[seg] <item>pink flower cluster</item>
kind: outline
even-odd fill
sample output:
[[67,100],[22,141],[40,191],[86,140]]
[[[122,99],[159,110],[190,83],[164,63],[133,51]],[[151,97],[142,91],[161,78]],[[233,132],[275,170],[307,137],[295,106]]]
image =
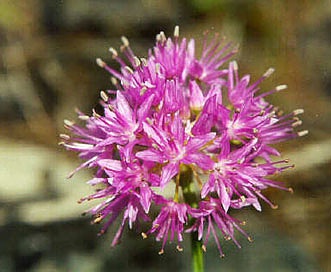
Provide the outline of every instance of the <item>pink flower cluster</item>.
[[[72,174],[82,168],[95,168],[95,177],[87,183],[97,187],[97,192],[81,200],[100,199],[100,203],[89,211],[94,217],[93,223],[104,222],[101,234],[117,219],[121,220],[120,226],[113,240],[113,245],[118,243],[126,225],[132,228],[142,221],[152,222],[142,234],[144,238],[154,234],[157,241],[162,241],[161,254],[168,240],[177,240],[177,250],[182,250],[181,244],[184,232],[197,232],[205,248],[211,233],[215,240],[221,255],[223,254],[219,241],[220,236],[232,240],[239,246],[234,233],[236,229],[250,239],[240,226],[241,222],[228,214],[230,210],[250,206],[261,212],[260,199],[275,207],[261,192],[269,187],[292,191],[278,182],[270,180],[269,176],[290,167],[285,159],[273,163],[270,156],[281,156],[272,144],[305,135],[307,131],[295,132],[294,128],[302,123],[296,116],[304,111],[300,109],[285,115],[263,98],[267,95],[285,89],[286,85],[281,85],[266,93],[259,93],[259,84],[273,73],[271,68],[255,82],[251,83],[249,75],[239,76],[237,62],[229,60],[237,51],[230,43],[224,45],[217,35],[210,40],[205,36],[201,58],[196,56],[194,40],[179,39],[179,27],[175,27],[173,38],[167,38],[163,32],[156,36],[156,44],[146,58],[138,58],[132,51],[126,38],[122,37],[121,51],[125,58],[121,58],[115,49],[110,48],[111,56],[120,64],[120,71],[115,70],[98,58],[97,63],[112,75],[112,82],[115,89],[101,92],[103,115],[93,112],[91,117],[80,112],[78,117],[86,123],[82,126],[66,120],[65,127],[71,132],[71,136],[62,133],[63,145],[70,150],[77,151],[84,162]],[[157,214],[150,212],[152,206],[156,206]]]

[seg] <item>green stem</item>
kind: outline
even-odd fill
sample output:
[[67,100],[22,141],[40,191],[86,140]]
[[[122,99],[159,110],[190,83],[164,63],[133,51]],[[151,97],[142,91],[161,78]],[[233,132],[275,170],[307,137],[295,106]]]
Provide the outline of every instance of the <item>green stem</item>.
[[197,232],[195,232],[191,234],[191,238],[192,264],[192,271],[195,272],[203,272],[204,270],[204,263],[202,247],[202,242],[198,240],[198,236]]
[[[198,207],[198,202],[199,200],[194,189],[193,173],[191,168],[186,166],[181,166],[180,178],[179,183],[182,188],[183,194],[184,199],[187,204],[194,208]],[[204,272],[204,262],[202,246],[202,242],[198,240],[198,232],[191,232],[191,244],[192,266],[192,272]],[[192,226],[193,222],[191,217],[190,223]]]

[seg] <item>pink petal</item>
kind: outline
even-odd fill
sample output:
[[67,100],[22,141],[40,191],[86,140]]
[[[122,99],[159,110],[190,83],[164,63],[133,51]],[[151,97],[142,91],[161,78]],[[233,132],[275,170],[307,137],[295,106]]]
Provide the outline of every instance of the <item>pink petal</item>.
[[128,102],[121,92],[122,91],[117,91],[117,95],[116,100],[117,110],[119,114],[127,120],[133,121],[132,119],[133,113],[131,108]]
[[103,168],[105,168],[109,170],[116,171],[122,171],[123,169],[121,161],[117,160],[107,159],[103,159],[98,161],[98,165]]
[[148,115],[148,113],[150,110],[150,108],[154,99],[155,95],[153,94],[152,94],[144,101],[140,107],[137,112],[138,119],[140,122],[144,120],[145,120]]
[[176,161],[176,163],[170,163],[165,166],[164,167],[162,171],[161,177],[160,186],[163,187],[178,173],[179,169],[179,165]]
[[165,160],[163,155],[160,151],[153,149],[148,149],[146,150],[137,152],[135,156],[143,160],[148,161],[157,162],[161,163]]

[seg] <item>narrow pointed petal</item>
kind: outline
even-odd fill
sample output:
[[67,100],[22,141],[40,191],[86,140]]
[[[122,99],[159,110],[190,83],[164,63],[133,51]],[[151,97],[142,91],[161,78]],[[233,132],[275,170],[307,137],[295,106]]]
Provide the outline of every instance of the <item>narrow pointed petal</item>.
[[161,188],[165,186],[178,172],[179,170],[179,164],[177,163],[170,163],[165,166],[164,167],[162,171],[160,184]]

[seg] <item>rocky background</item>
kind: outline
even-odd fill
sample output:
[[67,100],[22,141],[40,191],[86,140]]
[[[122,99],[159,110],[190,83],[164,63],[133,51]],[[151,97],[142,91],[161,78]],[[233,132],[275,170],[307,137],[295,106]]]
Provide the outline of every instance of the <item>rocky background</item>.
[[203,31],[217,32],[240,44],[239,63],[242,73],[251,73],[255,79],[271,66],[277,71],[263,86],[267,90],[274,86],[287,83],[288,91],[271,96],[272,101],[287,111],[297,108],[305,108],[303,129],[309,129],[309,136],[279,146],[286,157],[296,164],[296,168],[278,177],[294,189],[294,195],[270,190],[269,195],[279,206],[278,211],[266,206],[261,214],[249,209],[239,215],[248,221],[247,230],[255,237],[253,245],[242,240],[242,250],[224,241],[226,258],[220,260],[212,242],[206,255],[207,271],[331,271],[331,166],[331,61],[331,2],[327,0],[264,1],[260,0],[157,0],[0,0],[0,253],[0,271],[172,271],[190,271],[190,251],[188,243],[181,254],[170,244],[162,257],[157,254],[160,245],[150,239],[144,240],[132,230],[125,233],[123,243],[114,249],[110,247],[112,233],[97,238],[98,226],[89,225],[90,218],[79,216],[88,206],[75,203],[81,197],[90,193],[91,189],[85,183],[92,174],[87,171],[79,173],[69,180],[64,177],[79,164],[77,158],[57,145],[59,133],[64,133],[63,118],[75,120],[75,106],[88,113],[99,102],[99,91],[110,86],[109,76],[94,63],[97,56],[111,62],[108,47],[119,47],[121,35],[127,36],[138,55],[143,56],[153,44],[155,35],[163,29],[170,36],[175,25],[180,25],[181,36],[194,37],[200,42]]

